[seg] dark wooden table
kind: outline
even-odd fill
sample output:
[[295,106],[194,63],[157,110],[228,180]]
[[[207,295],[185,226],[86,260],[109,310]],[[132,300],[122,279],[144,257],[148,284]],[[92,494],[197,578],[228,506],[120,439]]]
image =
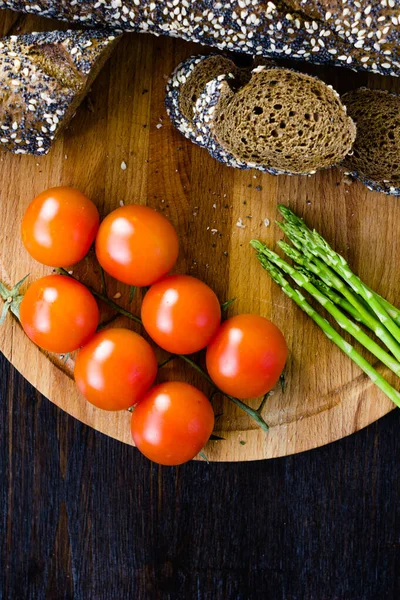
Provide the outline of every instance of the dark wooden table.
[[33,599],[120,600],[165,599],[212,600],[379,600],[400,597],[400,435],[400,411],[395,411],[363,431],[331,445],[303,454],[276,460],[236,464],[215,464],[191,463],[179,468],[158,467],[145,459],[134,449],[104,436],[66,415],[38,393],[0,356],[0,501],[1,505],[0,540],[1,547],[0,598],[6,600]]

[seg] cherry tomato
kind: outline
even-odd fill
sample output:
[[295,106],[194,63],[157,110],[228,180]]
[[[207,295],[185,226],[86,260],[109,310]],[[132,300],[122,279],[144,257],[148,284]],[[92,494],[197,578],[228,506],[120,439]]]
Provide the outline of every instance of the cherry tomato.
[[97,407],[108,411],[124,410],[134,405],[152,385],[155,379],[158,367],[154,351],[144,338],[128,329],[118,328],[112,328],[98,333],[79,352],[76,359],[74,375],[78,388],[88,401]]
[[130,205],[119,208],[108,215],[101,224],[96,241],[96,252],[98,260],[105,271],[118,280],[133,286],[149,286],[164,276],[173,268],[178,256],[178,239],[175,230],[171,224],[164,216],[145,206],[135,205]]
[[168,382],[159,385],[150,390],[139,402],[133,412],[131,423],[131,429],[134,442],[140,451],[149,459],[163,465],[177,465],[189,461],[199,453],[209,439],[214,426],[214,414],[210,403],[206,396],[199,390],[188,384],[180,382]]
[[218,330],[221,320],[221,311],[219,302],[217,297],[211,288],[201,281],[193,277],[184,275],[168,276],[152,286],[145,296],[142,304],[141,315],[144,327],[152,339],[162,348],[172,353],[183,354],[190,354],[200,350],[208,345]]
[[243,314],[229,319],[223,323],[207,350],[206,359],[208,373],[216,385],[224,392],[229,395],[244,399],[254,398],[265,394],[275,386],[282,372],[286,362],[288,352],[285,340],[280,330],[269,320],[260,316],[248,314]]
[[23,329],[31,340],[40,347],[50,352],[63,353],[71,352],[88,342],[95,332],[99,322],[99,310],[94,297],[84,285],[69,277],[60,275],[50,275],[35,281],[28,289],[23,298],[20,308],[20,318]]
[[43,192],[36,197],[28,207],[23,218],[21,230],[23,243],[26,249],[35,260],[45,265],[57,267],[65,267],[75,264],[84,258],[94,241],[99,225],[99,213],[94,203],[78,190],[68,187],[54,187]]

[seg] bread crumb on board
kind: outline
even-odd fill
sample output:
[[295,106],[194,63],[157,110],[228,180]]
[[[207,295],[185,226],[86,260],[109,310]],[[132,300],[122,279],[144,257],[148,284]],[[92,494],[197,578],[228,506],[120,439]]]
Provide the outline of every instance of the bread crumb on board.
[[352,185],[354,182],[353,178],[350,175],[346,174],[345,173],[342,180],[345,185]]

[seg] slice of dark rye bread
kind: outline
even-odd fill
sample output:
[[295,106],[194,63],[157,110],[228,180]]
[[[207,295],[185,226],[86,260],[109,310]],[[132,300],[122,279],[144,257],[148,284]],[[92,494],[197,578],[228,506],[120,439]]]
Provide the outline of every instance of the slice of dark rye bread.
[[201,146],[208,146],[207,136],[203,136],[193,125],[195,104],[203,91],[207,82],[225,74],[232,79],[232,86],[239,87],[250,79],[252,68],[259,64],[274,65],[273,61],[259,57],[252,60],[251,65],[245,68],[240,68],[230,59],[221,55],[212,54],[191,57],[180,63],[171,76],[167,84],[165,102],[167,111],[175,127],[187,138]]
[[349,113],[356,123],[357,133],[352,155],[346,157],[342,164],[349,173],[363,182],[371,190],[383,192],[392,195],[400,196],[400,96],[384,91],[362,88],[345,94],[342,98],[347,106]]
[[53,141],[74,114],[78,106],[89,89],[94,79],[113,49],[118,37],[106,30],[100,31],[60,31],[12,36],[0,40],[0,146],[16,154],[29,154],[42,155],[48,152]]
[[229,59],[219,55],[211,55],[205,56],[201,55],[188,58],[178,65],[171,76],[166,87],[166,98],[165,102],[167,111],[175,127],[187,138],[201,146],[207,146],[207,140],[194,129],[192,120],[194,112],[194,106],[199,96],[208,81],[217,77],[221,74],[234,72],[237,75],[239,71],[238,67]]
[[[230,90],[230,85],[232,85],[232,75],[219,75],[217,78],[207,83],[204,90],[200,95],[194,107],[193,128],[201,136],[204,141],[204,147],[206,147],[212,157],[229,166],[242,169],[257,168],[257,165],[241,161],[220,145],[216,139],[214,134],[213,123],[214,115],[217,105],[221,108],[224,104],[227,96],[226,90]],[[229,86],[225,86],[228,81]],[[274,174],[279,174],[275,171]]]
[[229,79],[221,76],[208,84],[196,103],[194,123],[197,131],[210,141],[207,146],[213,156],[232,166],[257,169],[275,174],[312,174],[318,169],[330,167],[343,160],[352,147],[356,133],[355,124],[347,115],[338,95],[332,88],[317,78],[284,68],[260,66],[253,70],[251,80],[236,91],[232,90]]
[[136,31],[175,36],[216,47],[223,50],[232,50],[271,57],[287,56],[320,64],[329,63],[386,74],[400,75],[400,34],[398,0],[232,0],[228,2],[213,0],[201,0],[194,2],[186,0],[81,0],[72,2],[68,0],[0,0],[0,7],[61,19],[94,27],[105,26],[126,31]]
[[211,80],[222,74],[231,74],[239,87],[250,79],[250,74],[249,69],[242,69],[236,66],[234,62],[228,58],[220,55],[210,55],[202,58],[195,66],[190,77],[187,77],[180,90],[180,109],[183,116],[189,120],[193,119],[193,107],[200,95],[203,91],[206,84]]

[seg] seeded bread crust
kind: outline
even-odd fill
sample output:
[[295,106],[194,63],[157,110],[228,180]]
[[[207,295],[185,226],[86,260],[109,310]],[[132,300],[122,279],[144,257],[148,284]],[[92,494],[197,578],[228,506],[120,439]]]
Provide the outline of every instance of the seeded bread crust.
[[229,59],[220,55],[193,56],[180,63],[173,73],[167,84],[166,91],[166,109],[175,127],[187,138],[201,146],[207,146],[208,142],[193,125],[194,104],[208,81],[226,72],[234,74],[241,80],[244,76],[239,68]]
[[273,61],[257,56],[252,62],[252,66],[245,68],[238,68],[233,61],[221,55],[212,54],[191,57],[180,63],[171,76],[166,87],[166,108],[173,124],[185,137],[203,147],[208,147],[209,141],[194,124],[193,119],[195,115],[195,105],[207,82],[219,76],[227,73],[232,80],[232,84],[235,88],[239,88],[250,79],[252,67],[258,64],[274,65]]
[[126,31],[138,31],[169,35],[213,46],[223,50],[233,50],[255,55],[274,57],[288,56],[321,64],[328,63],[390,75],[400,75],[400,24],[397,0],[270,0],[232,0],[228,2],[213,0],[201,0],[194,2],[187,0],[83,0],[72,2],[68,0],[37,0],[33,3],[25,0],[0,0],[0,7],[47,16],[94,27],[105,26]]
[[360,180],[371,190],[382,192],[389,195],[400,196],[400,96],[384,91],[362,88],[345,94],[342,98],[347,106],[349,113],[356,123],[357,127],[357,134],[352,153],[343,162],[344,168],[353,176]]
[[236,81],[239,87],[249,80],[250,76],[248,69],[241,69],[235,65],[233,61],[221,55],[207,55],[199,62],[196,65],[190,77],[183,83],[180,94],[180,110],[183,116],[190,120],[193,118],[193,106],[209,81],[222,74],[231,74]]
[[225,105],[226,99],[230,97],[230,89],[229,84],[232,84],[233,76],[229,75],[220,75],[213,80],[207,83],[205,89],[200,95],[194,107],[194,111],[193,124],[198,134],[204,141],[204,145],[207,149],[213,158],[231,167],[243,169],[248,169],[252,166],[235,157],[227,150],[223,148],[216,139],[213,130],[213,121],[214,113],[218,105]]
[[37,33],[3,38],[0,43],[0,146],[16,154],[27,154],[42,155],[48,152],[54,140],[73,115],[117,41],[117,37],[106,30],[100,31],[58,31],[46,33]]

